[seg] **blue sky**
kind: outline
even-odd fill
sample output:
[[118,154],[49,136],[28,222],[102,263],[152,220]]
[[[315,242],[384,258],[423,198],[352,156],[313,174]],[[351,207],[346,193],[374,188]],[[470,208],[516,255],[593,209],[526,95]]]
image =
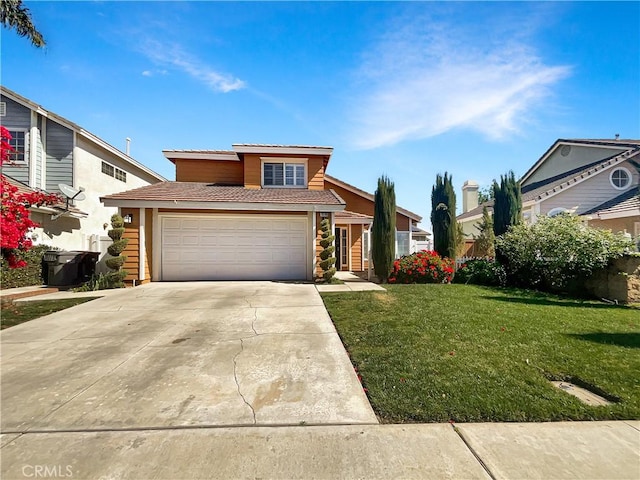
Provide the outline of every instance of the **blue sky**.
[[423,225],[429,228],[430,194],[437,173],[452,173],[461,205],[459,189],[466,179],[474,179],[482,186],[511,169],[521,176],[557,138],[640,138],[640,2],[587,2],[374,2],[39,2],[25,2],[49,45],[42,51],[8,30],[2,29],[2,84],[76,123],[124,151],[126,137],[132,138],[131,156],[170,179],[174,178],[173,165],[162,156],[161,149],[229,149],[232,143],[331,145],[335,149],[328,173],[373,193],[379,176],[386,173],[395,183],[398,204],[423,216]]

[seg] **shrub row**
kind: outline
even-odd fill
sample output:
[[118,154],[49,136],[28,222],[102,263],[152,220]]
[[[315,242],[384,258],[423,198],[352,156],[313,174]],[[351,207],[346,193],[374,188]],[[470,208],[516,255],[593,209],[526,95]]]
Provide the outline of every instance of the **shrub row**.
[[18,268],[9,268],[8,263],[3,257],[0,263],[1,276],[0,277],[0,288],[5,289],[30,286],[43,284],[42,271],[42,259],[45,252],[53,248],[45,245],[37,245],[25,253],[22,257],[27,263],[26,267]]

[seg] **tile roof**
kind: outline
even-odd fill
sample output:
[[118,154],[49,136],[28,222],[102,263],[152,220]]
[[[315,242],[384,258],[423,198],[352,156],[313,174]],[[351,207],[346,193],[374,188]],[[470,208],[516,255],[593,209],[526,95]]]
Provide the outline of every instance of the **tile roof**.
[[346,211],[335,212],[335,216],[338,220],[340,218],[357,219],[362,219],[373,220],[373,217],[368,215],[358,213],[344,210]]
[[323,146],[301,145],[274,144],[264,144],[242,143],[233,144],[234,147],[254,147],[277,148],[294,148],[325,149],[334,149],[330,146]]
[[493,207],[494,201],[490,200],[485,202],[474,208],[456,217],[457,221],[463,220],[477,216],[482,215],[483,207],[486,206],[489,213],[493,213]]
[[[325,173],[324,180],[337,185],[372,201],[374,201],[374,195],[350,184],[341,180],[331,176]],[[423,219],[421,216],[415,213],[400,207],[396,206],[396,211],[419,222]]]
[[182,149],[164,149],[162,153],[191,153],[214,154],[235,154],[234,150],[214,150]]
[[105,196],[101,199],[120,200],[149,201],[212,202],[264,203],[297,204],[345,205],[345,202],[331,190],[311,190],[295,188],[280,188],[248,189],[241,186],[222,186],[209,183],[187,182],[164,182],[150,185],[127,191]]
[[412,225],[411,228],[412,234],[425,235],[431,235],[431,233],[416,226]]
[[640,190],[637,188],[631,188],[631,189],[614,198],[607,201],[581,214],[582,215],[605,214],[612,214],[635,209],[640,209]]

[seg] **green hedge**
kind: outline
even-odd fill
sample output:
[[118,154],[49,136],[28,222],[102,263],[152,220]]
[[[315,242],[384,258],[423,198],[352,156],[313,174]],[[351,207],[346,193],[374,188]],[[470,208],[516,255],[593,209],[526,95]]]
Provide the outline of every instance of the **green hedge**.
[[39,285],[43,285],[42,270],[42,258],[45,252],[53,248],[45,245],[34,246],[34,247],[22,257],[27,262],[27,266],[22,268],[10,269],[7,263],[4,259],[0,260],[1,275],[0,280],[0,288],[4,289],[28,286]]

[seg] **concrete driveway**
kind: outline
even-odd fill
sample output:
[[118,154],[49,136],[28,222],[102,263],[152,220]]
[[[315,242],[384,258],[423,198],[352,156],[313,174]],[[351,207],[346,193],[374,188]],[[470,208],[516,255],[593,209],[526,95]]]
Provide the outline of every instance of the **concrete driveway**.
[[139,429],[197,426],[336,424],[373,424],[377,420],[364,394],[340,340],[317,292],[313,285],[264,282],[200,282],[196,283],[154,283],[126,290],[1,332],[2,433]]

